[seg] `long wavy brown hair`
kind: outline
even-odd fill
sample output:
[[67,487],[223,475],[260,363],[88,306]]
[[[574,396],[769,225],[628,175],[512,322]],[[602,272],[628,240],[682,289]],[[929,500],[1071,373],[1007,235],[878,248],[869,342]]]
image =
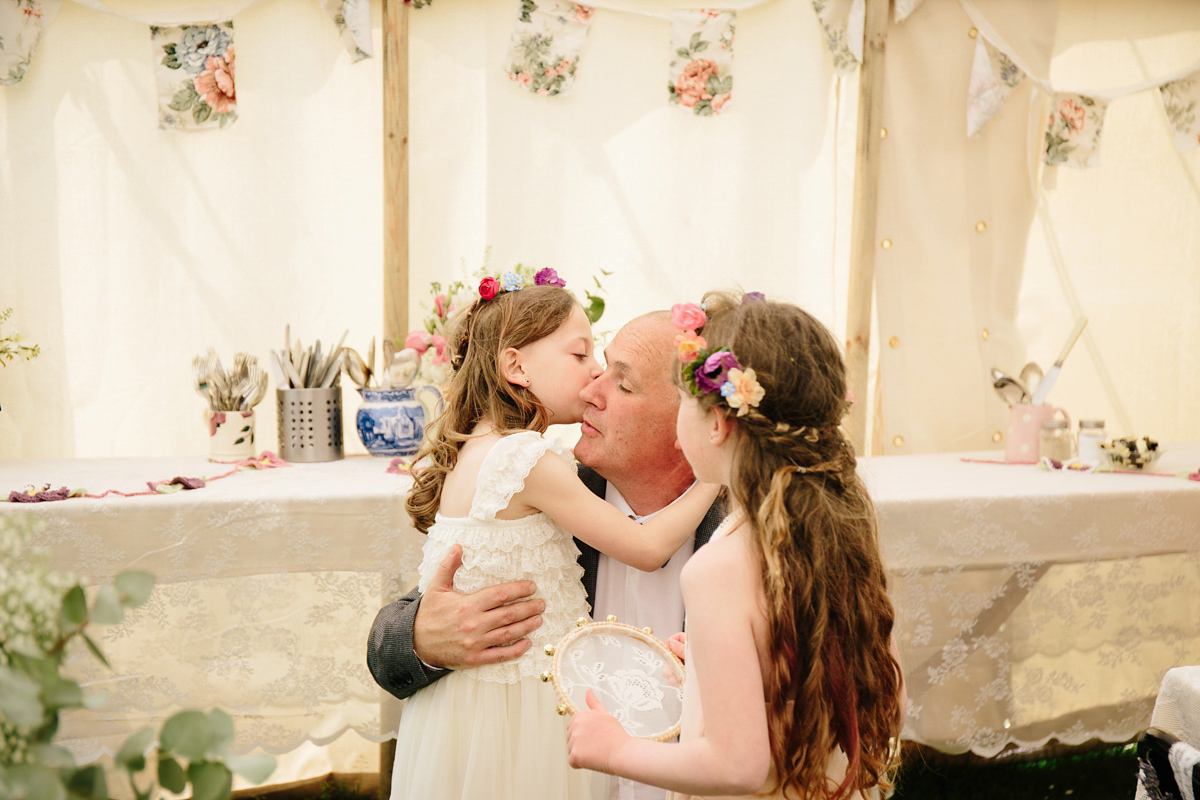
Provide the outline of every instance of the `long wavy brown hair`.
[[500,375],[499,356],[508,347],[519,348],[550,335],[564,323],[578,303],[567,290],[546,284],[498,294],[490,300],[479,300],[458,315],[451,324],[446,344],[454,371],[442,413],[432,422],[415,460],[422,467],[414,472],[414,484],[405,504],[416,528],[425,533],[434,522],[447,474],[455,467],[461,446],[481,420],[488,420],[501,435],[524,430],[546,431],[550,413],[527,388],[511,384]]
[[[773,777],[765,791],[811,800],[837,800],[874,786],[891,787],[890,740],[900,732],[902,676],[890,647],[894,614],[878,544],[876,516],[872,502],[858,476],[853,449],[839,427],[847,393],[845,369],[837,341],[820,322],[795,305],[712,292],[704,298],[709,319],[701,330],[709,349],[728,347],[744,367],[753,368],[765,393],[757,409],[736,419],[738,433],[730,490],[752,530],[763,581],[770,662],[764,670]],[[837,745],[849,758],[845,779],[837,786],[826,778],[829,755]],[[719,405],[729,411],[718,393],[698,398],[707,409]]]

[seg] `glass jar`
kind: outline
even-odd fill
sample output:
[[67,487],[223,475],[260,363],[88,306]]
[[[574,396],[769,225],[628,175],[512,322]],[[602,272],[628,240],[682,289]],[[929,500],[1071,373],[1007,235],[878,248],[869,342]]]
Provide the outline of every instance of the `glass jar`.
[[1105,421],[1097,419],[1085,419],[1079,421],[1078,444],[1078,458],[1084,461],[1099,463],[1105,460],[1106,454],[1099,445],[1107,440],[1105,429]]
[[1074,452],[1074,443],[1067,419],[1055,418],[1046,420],[1042,424],[1039,446],[1039,458],[1050,458],[1057,461],[1065,461],[1070,460]]

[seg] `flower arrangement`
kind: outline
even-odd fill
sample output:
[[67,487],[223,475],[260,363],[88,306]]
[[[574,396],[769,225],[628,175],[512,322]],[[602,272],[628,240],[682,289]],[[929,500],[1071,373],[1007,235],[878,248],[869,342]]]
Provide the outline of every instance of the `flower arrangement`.
[[[10,334],[0,334],[0,366],[6,366],[8,362],[18,358],[25,360],[31,360],[41,354],[38,344],[26,345],[22,343],[24,337],[18,331]],[[14,310],[10,307],[0,312],[0,324],[6,322]]]
[[[718,393],[738,416],[745,416],[751,408],[757,408],[765,394],[753,368],[744,368],[732,351],[725,347],[709,351],[705,339],[696,331],[707,322],[707,315],[698,305],[690,303],[672,305],[672,324],[683,332],[676,336],[677,356],[682,365],[683,382],[694,396],[710,393]],[[762,298],[760,293],[750,293],[746,297],[751,299]]]
[[[28,544],[37,531],[27,515],[0,515],[0,798],[71,798],[100,800],[109,796],[105,769],[97,763],[78,768],[70,751],[53,743],[62,711],[74,708],[96,708],[102,701],[62,673],[65,655],[79,638],[103,665],[109,664],[89,634],[97,625],[120,624],[126,611],[145,603],[153,589],[154,577],[144,572],[123,572],[94,592],[91,602],[77,578],[50,571],[41,563],[45,555]],[[259,784],[275,769],[275,757],[263,753],[238,759],[227,754],[234,739],[233,722],[226,713],[215,708],[208,713],[185,709],[166,720],[158,736],[150,725],[132,734],[113,757],[114,767],[127,775],[134,798],[156,797],[155,784],[179,794],[191,787],[193,797],[230,798],[233,772]],[[142,779],[149,762],[145,753],[158,739],[150,776]]]
[[[498,274],[489,271],[486,265],[475,271],[473,279],[456,280],[444,285],[438,281],[430,282],[431,312],[422,322],[422,327],[413,330],[397,345],[415,351],[419,358],[418,382],[440,386],[448,385],[452,372],[446,347],[446,334],[450,319],[456,313],[469,307],[481,298],[490,299],[502,291],[514,291],[524,286],[545,284],[565,287],[566,283],[553,268],[536,269],[519,263],[511,269]],[[594,324],[602,317],[606,304],[600,293],[603,291],[602,278],[611,275],[610,271],[602,270],[593,279],[596,291],[584,290],[582,305],[589,321]]]

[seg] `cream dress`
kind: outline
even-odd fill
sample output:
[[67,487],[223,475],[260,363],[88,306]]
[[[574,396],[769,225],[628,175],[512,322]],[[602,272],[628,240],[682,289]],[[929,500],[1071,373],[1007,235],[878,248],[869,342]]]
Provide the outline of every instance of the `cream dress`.
[[[693,740],[703,735],[704,725],[699,685],[692,668],[690,647],[685,641],[685,678],[681,725],[680,742]],[[782,800],[785,796],[777,793],[772,795],[708,796],[703,797],[672,792],[668,792],[665,800]],[[838,747],[830,756],[826,774],[837,786],[844,777],[848,761],[843,751]],[[712,534],[710,544],[727,535],[745,518],[741,512],[734,512],[723,521]],[[851,796],[852,800],[878,800],[878,790],[873,790],[865,795],[858,793]]]
[[522,432],[501,438],[484,457],[468,518],[436,518],[425,543],[419,581],[422,593],[454,543],[463,546],[463,562],[455,577],[455,589],[467,593],[504,582],[532,579],[546,605],[542,625],[530,635],[532,646],[516,661],[455,671],[414,694],[405,703],[398,732],[391,800],[604,800],[609,792],[607,775],[568,767],[564,718],[555,713],[559,701],[552,686],[539,678],[552,664],[544,649],[547,644],[557,644],[588,612],[577,548],[570,535],[542,512],[514,520],[495,519],[496,513],[506,508],[537,460],[549,451],[570,462],[570,455],[558,444],[535,432]]

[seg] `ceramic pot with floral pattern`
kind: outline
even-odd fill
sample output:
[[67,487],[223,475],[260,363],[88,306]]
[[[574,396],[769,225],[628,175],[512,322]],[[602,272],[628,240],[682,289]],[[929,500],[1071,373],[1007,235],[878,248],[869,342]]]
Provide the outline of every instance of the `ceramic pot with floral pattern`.
[[[372,456],[407,456],[416,454],[423,439],[425,426],[440,409],[442,394],[436,387],[427,385],[413,388],[398,388],[384,389],[358,388],[364,402],[356,414],[356,424],[361,442]],[[422,398],[422,392],[432,394],[432,399]]]

